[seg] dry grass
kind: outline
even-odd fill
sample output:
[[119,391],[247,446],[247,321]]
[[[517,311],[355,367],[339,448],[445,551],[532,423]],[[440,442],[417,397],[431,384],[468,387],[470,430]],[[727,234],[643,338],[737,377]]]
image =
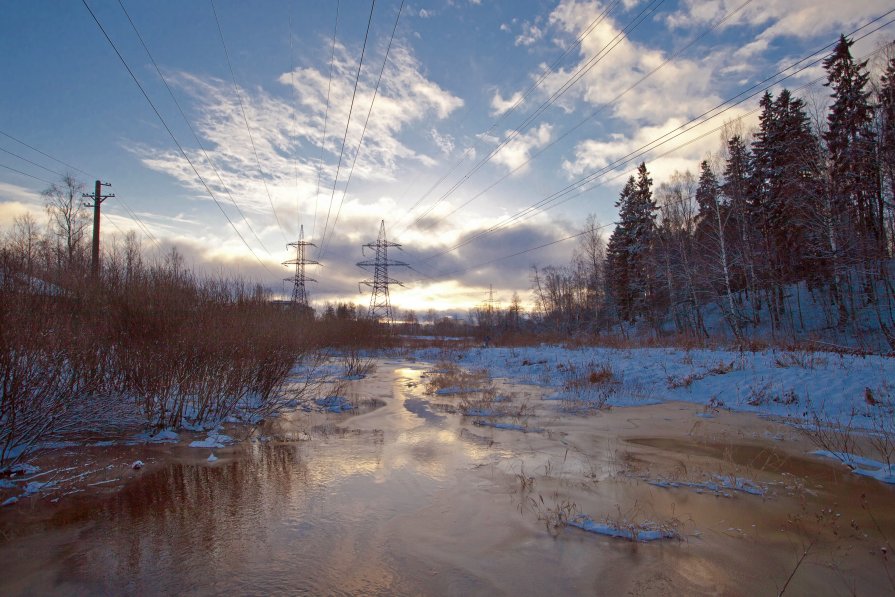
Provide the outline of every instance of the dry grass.
[[473,394],[491,388],[491,381],[487,370],[468,371],[463,369],[451,361],[442,360],[437,363],[434,369],[430,371],[425,391],[430,394],[440,393],[445,394]]
[[558,368],[565,378],[561,388],[561,392],[563,408],[566,412],[582,412],[593,411],[606,408],[611,397],[618,393],[623,384],[609,363],[600,363],[590,362],[581,370],[571,363],[567,365],[559,364]]

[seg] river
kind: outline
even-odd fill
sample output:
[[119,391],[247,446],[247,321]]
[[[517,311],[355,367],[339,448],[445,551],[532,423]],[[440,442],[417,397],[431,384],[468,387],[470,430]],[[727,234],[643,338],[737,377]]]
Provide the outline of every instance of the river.
[[[540,388],[497,381],[502,393],[530,406],[530,432],[481,427],[455,412],[457,397],[426,394],[423,362],[379,359],[374,373],[349,385],[348,398],[366,407],[353,414],[291,413],[261,431],[261,437],[218,452],[219,461],[208,464],[195,448],[172,447],[170,460],[133,477],[117,491],[66,505],[64,499],[24,532],[0,540],[0,593],[5,595],[144,594],[334,595],[775,594],[786,584],[791,594],[882,594],[892,590],[882,536],[895,536],[892,488],[843,472],[840,465],[805,455],[809,448],[793,429],[750,415],[717,412],[708,419],[696,406],[675,403],[614,410],[588,416],[561,414],[554,403],[541,400]],[[595,520],[657,523],[677,537],[648,543],[636,543],[554,524],[583,513]],[[696,486],[660,487],[648,481],[673,479],[700,482],[739,478],[753,482],[761,494]],[[20,515],[8,508],[0,515],[8,530]]]

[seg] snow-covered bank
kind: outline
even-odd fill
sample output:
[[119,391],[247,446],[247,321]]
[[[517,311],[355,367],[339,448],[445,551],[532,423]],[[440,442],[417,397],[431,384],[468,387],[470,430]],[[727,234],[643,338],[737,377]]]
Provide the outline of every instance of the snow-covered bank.
[[858,427],[870,409],[894,398],[891,384],[895,377],[895,359],[881,356],[858,356],[823,353],[777,351],[741,352],[726,350],[691,350],[668,348],[619,349],[590,347],[571,349],[553,345],[543,345],[536,347],[514,348],[475,348],[448,354],[433,350],[418,351],[417,358],[433,361],[448,359],[468,369],[486,369],[492,377],[553,388],[556,400],[598,398],[596,388],[615,385],[603,393],[606,406],[642,405],[668,401],[686,401],[705,405],[707,409],[724,408],[803,420],[813,414],[824,420],[846,422],[856,413]]

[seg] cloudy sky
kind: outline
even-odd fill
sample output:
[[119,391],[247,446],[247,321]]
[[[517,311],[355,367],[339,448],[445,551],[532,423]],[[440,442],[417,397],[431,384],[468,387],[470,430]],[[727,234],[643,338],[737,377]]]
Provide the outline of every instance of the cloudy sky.
[[95,178],[111,182],[116,197],[103,204],[105,241],[136,229],[149,252],[161,253],[176,245],[194,267],[210,273],[240,274],[287,295],[287,243],[296,240],[301,226],[322,267],[313,269],[312,300],[369,300],[359,292],[361,244],[374,241],[383,219],[390,239],[405,246],[393,254],[413,267],[391,273],[407,285],[391,294],[401,308],[465,309],[482,302],[493,285],[495,298],[506,304],[515,290],[527,301],[531,265],[567,264],[575,247],[575,238],[590,213],[609,227],[616,216],[614,202],[625,177],[644,159],[658,184],[676,170],[697,170],[699,161],[719,151],[722,126],[753,127],[759,93],[785,85],[822,108],[827,90],[814,82],[824,74],[817,61],[840,34],[860,29],[854,53],[867,56],[895,37],[891,0],[413,0],[360,0],[155,0],[86,0],[161,116],[160,120],[81,0],[15,0],[5,3],[0,28],[0,61],[7,91],[0,95],[0,232],[27,210],[45,220],[39,192],[68,171],[92,187]]

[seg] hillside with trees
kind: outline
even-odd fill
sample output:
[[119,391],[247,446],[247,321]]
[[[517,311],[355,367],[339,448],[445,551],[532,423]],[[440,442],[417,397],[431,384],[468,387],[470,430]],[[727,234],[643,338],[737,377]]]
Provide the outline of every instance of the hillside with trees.
[[678,172],[656,185],[645,163],[625,183],[617,202],[619,217],[604,246],[599,225],[590,219],[571,266],[534,269],[533,276],[537,320],[542,326],[564,331],[661,337],[676,334],[698,339],[722,336],[742,341],[759,338],[780,341],[818,340],[886,350],[895,349],[895,290],[892,267],[895,233],[895,59],[890,58],[882,75],[872,81],[867,64],[852,57],[850,40],[843,36],[824,63],[830,104],[825,116],[813,118],[807,103],[787,89],[762,96],[757,130],[745,135],[730,126],[719,154],[701,162],[697,174]]

